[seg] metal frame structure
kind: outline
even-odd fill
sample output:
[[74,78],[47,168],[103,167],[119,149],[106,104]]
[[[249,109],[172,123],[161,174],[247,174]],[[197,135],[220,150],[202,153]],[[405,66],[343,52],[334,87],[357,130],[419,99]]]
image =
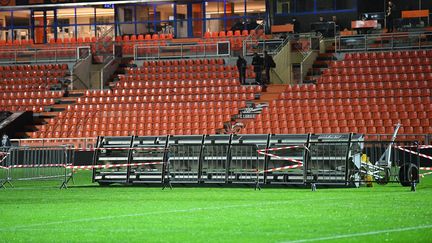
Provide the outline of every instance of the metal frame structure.
[[69,180],[72,179],[72,174],[68,173],[67,166],[72,164],[74,153],[70,146],[59,146],[33,147],[25,146],[23,147],[11,147],[3,150],[2,154],[5,154],[0,165],[0,188],[5,188],[6,183],[7,184],[14,188],[13,182],[16,181],[41,180],[60,180],[62,183],[60,188],[66,188]]
[[388,50],[395,50],[411,48],[428,48],[432,47],[432,32],[400,32],[402,33],[378,34],[363,35],[351,36],[335,36],[335,42],[336,52],[352,52],[365,51]]
[[230,41],[219,41],[215,43],[192,44],[190,43],[183,44],[161,45],[152,45],[140,44],[134,45],[134,55],[133,53],[134,60],[145,60],[162,59],[185,58],[192,58],[215,57],[229,57],[231,53]]
[[[161,183],[165,185],[178,184],[218,184],[222,185],[237,184],[244,184],[255,185],[257,189],[262,185],[293,185],[306,186],[310,185],[356,187],[363,183],[365,175],[371,175],[381,184],[392,182],[399,182],[405,186],[409,185],[413,180],[418,182],[419,161],[418,156],[397,149],[396,145],[412,147],[416,143],[399,143],[392,141],[365,142],[363,135],[355,134],[293,134],[229,135],[195,135],[173,136],[137,137],[99,137],[94,153],[93,170],[93,182],[97,182],[102,185],[108,185],[113,183],[130,184],[142,184]],[[98,165],[128,164],[124,168],[97,169]],[[387,160],[390,164],[383,165],[379,163],[382,153],[389,153]],[[362,161],[362,157],[368,157],[372,164]],[[148,164],[136,165],[143,162]]]

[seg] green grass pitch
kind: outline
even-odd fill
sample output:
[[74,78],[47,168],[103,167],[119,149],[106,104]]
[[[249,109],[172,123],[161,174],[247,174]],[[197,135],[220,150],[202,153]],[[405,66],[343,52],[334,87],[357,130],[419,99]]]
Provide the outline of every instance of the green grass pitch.
[[90,185],[90,172],[79,172],[75,182],[66,190],[60,190],[53,186],[59,182],[16,182],[16,188],[0,189],[0,242],[206,242],[306,242],[323,241],[354,242],[381,242],[385,241],[406,242],[432,242],[432,176],[426,176],[418,186],[417,192],[410,192],[409,188],[394,184],[383,186],[374,185],[374,188],[328,189],[319,188],[315,193],[303,188],[265,188],[259,192],[250,187],[238,188],[204,188],[176,187],[172,190],[163,190],[159,187],[128,187],[122,186],[100,187],[96,185]]

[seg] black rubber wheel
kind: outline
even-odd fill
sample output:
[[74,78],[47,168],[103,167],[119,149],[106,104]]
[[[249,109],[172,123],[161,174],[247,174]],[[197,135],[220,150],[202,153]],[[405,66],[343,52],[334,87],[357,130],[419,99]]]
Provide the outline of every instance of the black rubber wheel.
[[384,168],[384,171],[379,174],[384,178],[378,179],[376,179],[377,184],[381,185],[385,185],[388,184],[390,176],[390,168]]
[[419,170],[417,166],[411,163],[410,164],[406,164],[401,166],[399,172],[399,180],[401,185],[405,187],[411,186],[411,184],[413,181],[418,182],[419,178]]

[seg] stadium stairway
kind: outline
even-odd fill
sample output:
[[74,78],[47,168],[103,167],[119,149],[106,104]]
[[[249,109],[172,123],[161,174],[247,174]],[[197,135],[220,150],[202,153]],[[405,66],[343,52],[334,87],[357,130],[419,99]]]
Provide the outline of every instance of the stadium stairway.
[[54,104],[44,107],[44,111],[34,116],[34,124],[26,127],[27,132],[23,134],[18,134],[21,135],[17,138],[23,137],[21,138],[33,138],[37,136],[37,132],[44,129],[43,127],[49,124],[54,122],[58,117],[60,112],[64,112],[70,105],[77,103],[78,99],[85,95],[85,90],[72,90],[65,93],[63,97],[59,97]]
[[303,82],[306,83],[316,83],[318,78],[322,75],[325,70],[328,69],[330,64],[337,59],[334,54],[335,53],[320,53],[314,63],[311,69],[307,71],[307,75],[305,78]]

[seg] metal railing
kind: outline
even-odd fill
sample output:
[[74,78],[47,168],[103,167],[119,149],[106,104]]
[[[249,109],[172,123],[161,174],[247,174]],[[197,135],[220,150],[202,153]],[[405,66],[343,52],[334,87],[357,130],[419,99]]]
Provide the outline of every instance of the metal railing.
[[104,89],[104,85],[107,83],[111,76],[115,71],[117,69],[118,65],[117,59],[113,56],[111,56],[107,61],[103,68],[101,69],[100,73],[101,83],[100,88],[101,90]]
[[349,36],[335,36],[335,42],[336,52],[370,51],[377,50],[396,50],[400,49],[421,48],[428,48],[432,47],[432,32],[400,32],[402,33],[378,34],[365,35]]
[[82,50],[91,47],[61,47],[63,48],[47,49],[24,49],[6,50],[2,50],[0,54],[0,64],[6,63],[9,64],[34,63],[38,63],[55,62],[53,63],[62,62],[74,62],[81,59],[82,54]]
[[18,147],[11,147],[6,150],[7,155],[3,160],[0,168],[1,174],[0,188],[4,188],[6,184],[8,184],[13,187],[13,182],[16,181],[41,180],[61,180],[62,184],[61,188],[66,187],[66,183],[69,177],[66,166],[72,164],[74,151],[70,149],[72,147],[66,146],[44,146],[38,147],[20,146]]
[[243,42],[243,56],[251,56],[255,53],[256,53],[262,56],[265,50],[269,53],[267,54],[273,55],[277,54],[277,50],[279,50],[279,47],[284,43],[283,39],[260,40],[249,39],[245,39]]
[[187,43],[168,45],[147,45],[139,44],[134,46],[134,60],[145,60],[160,59],[167,58],[165,59],[178,58],[192,58],[215,57],[227,57],[231,55],[230,41],[220,41],[215,43],[191,44]]

